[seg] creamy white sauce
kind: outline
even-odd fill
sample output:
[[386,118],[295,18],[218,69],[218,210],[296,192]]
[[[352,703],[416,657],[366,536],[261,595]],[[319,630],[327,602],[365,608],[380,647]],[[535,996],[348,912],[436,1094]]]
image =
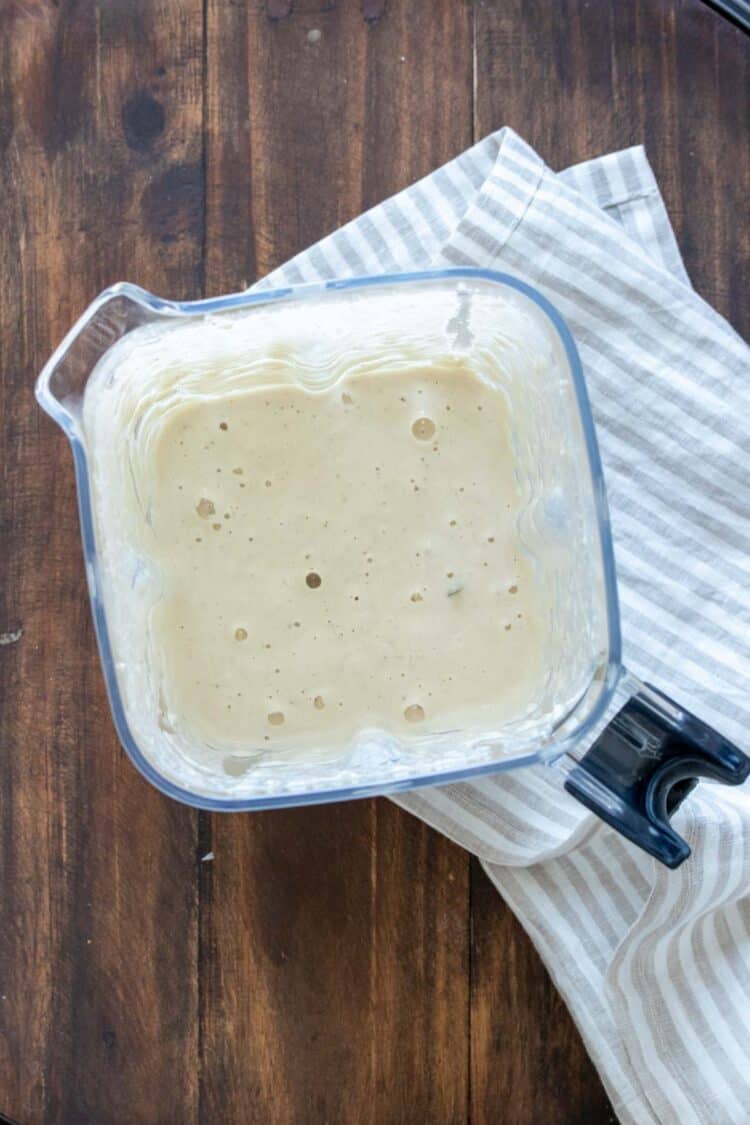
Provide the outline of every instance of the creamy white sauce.
[[481,284],[470,289],[443,282],[414,293],[400,290],[318,299],[179,322],[161,321],[132,332],[105,355],[88,386],[84,408],[105,605],[127,718],[145,754],[171,779],[202,792],[231,795],[318,786],[332,775],[362,782],[407,775],[417,756],[427,772],[483,754],[476,742],[487,733],[508,741],[550,731],[586,687],[601,654],[601,581],[587,470],[567,363],[556,334],[540,310],[519,295]]

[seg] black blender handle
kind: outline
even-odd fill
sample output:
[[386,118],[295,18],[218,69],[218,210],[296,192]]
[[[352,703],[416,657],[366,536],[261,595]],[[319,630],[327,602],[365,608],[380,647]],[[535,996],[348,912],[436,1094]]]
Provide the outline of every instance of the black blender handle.
[[650,685],[639,683],[637,691],[614,717],[585,755],[569,771],[565,783],[568,792],[631,841],[670,868],[677,868],[690,854],[690,847],[669,824],[669,819],[701,777],[737,786],[750,777],[750,759],[738,748],[699,719]]

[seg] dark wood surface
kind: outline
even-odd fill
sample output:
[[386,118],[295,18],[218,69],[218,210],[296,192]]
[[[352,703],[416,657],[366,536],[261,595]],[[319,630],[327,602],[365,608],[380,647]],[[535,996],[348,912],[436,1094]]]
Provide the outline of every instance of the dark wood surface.
[[65,439],[33,403],[33,379],[50,351],[99,289],[124,277],[166,296],[189,298],[238,288],[502,124],[512,124],[556,167],[626,144],[646,142],[697,289],[743,332],[750,330],[748,224],[750,39],[696,0],[130,0],[0,0],[0,640],[0,1110],[26,1125],[322,1123],[603,1123],[612,1119],[608,1101],[569,1017],[523,931],[468,855],[384,800],[249,816],[208,816],[169,802],[140,779],[116,743],[98,665],[82,569],[71,459]]

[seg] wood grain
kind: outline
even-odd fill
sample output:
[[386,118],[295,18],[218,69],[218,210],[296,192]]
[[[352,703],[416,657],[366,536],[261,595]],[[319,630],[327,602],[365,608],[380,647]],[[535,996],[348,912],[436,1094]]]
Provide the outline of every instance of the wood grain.
[[472,892],[471,1123],[514,1125],[579,1125],[605,1125],[616,1120],[595,1070],[584,1049],[578,1031],[517,918],[500,897],[476,859],[472,859]]
[[138,776],[116,743],[98,664],[82,566],[71,458],[67,443],[32,400],[33,379],[55,344],[101,287],[124,276],[162,292],[198,293],[203,215],[188,185],[201,186],[201,5],[183,2],[169,10],[138,0],[126,5],[26,4],[4,6],[0,74],[0,194],[4,209],[0,256],[0,355],[3,445],[0,632],[19,638],[0,647],[2,894],[4,921],[0,934],[0,1107],[24,1124],[192,1121],[197,1108],[197,902],[195,882],[196,815],[162,797]]
[[750,38],[695,0],[265,0],[0,0],[0,420],[3,476],[0,491],[0,826],[0,1109],[23,1125],[373,1122],[574,1125],[611,1120],[609,1104],[577,1033],[531,945],[474,860],[387,801],[371,801],[253,816],[208,817],[169,802],[141,780],[116,744],[98,665],[80,555],[71,460],[65,441],[32,401],[32,380],[56,342],[99,289],[123,277],[167,296],[189,297],[244,287],[318,238],[503,124],[513,125],[556,167],[645,140],[697,288],[744,333],[750,331],[750,248],[745,209],[750,175],[747,98]]

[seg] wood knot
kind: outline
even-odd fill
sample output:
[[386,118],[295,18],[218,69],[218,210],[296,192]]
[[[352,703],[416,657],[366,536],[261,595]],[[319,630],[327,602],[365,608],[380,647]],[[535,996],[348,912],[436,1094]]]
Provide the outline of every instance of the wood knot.
[[123,130],[128,147],[136,151],[147,151],[164,130],[166,117],[164,106],[145,89],[135,93],[123,106],[121,117]]

